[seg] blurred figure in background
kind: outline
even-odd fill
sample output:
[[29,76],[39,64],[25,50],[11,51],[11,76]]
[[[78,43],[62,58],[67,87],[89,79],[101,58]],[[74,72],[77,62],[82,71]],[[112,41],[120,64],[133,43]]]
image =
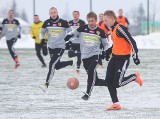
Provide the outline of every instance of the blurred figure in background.
[[[79,76],[80,72],[81,58],[80,44],[80,40],[72,40],[72,43],[70,49],[68,51],[68,56],[71,57],[75,57],[76,55],[77,59],[77,67],[76,72]],[[79,11],[73,11],[72,16],[73,14],[73,20],[69,21],[69,23],[73,31],[80,27],[81,26],[85,25],[85,22],[83,20],[79,19],[80,15]],[[80,37],[78,36],[77,36],[72,39],[77,39]]]
[[21,27],[19,21],[16,19],[14,19],[14,12],[13,10],[9,10],[8,13],[8,18],[7,18],[3,20],[1,29],[2,31],[2,35],[6,36],[6,40],[9,51],[12,57],[16,64],[15,63],[15,67],[16,69],[19,65],[20,66],[19,60],[18,57],[15,52],[14,46],[17,41],[17,38],[19,38],[20,40],[21,36]]
[[[109,27],[104,23],[103,19],[103,15],[104,17],[103,13],[100,13],[99,16],[99,21],[97,25],[97,26],[103,30],[104,30],[105,33],[107,38],[108,38],[109,34],[110,36]],[[99,62],[99,67],[102,68],[103,68],[102,57],[103,56],[102,53],[103,52],[101,52],[99,60],[98,64]],[[101,51],[103,51],[103,45],[100,46],[102,50]],[[107,39],[106,38],[106,40],[107,40]]]
[[[43,58],[41,54],[41,49],[43,51],[43,55],[46,56],[47,54],[47,42],[46,45],[42,45],[40,39],[40,30],[43,24],[42,20],[41,22],[38,15],[34,15],[34,23],[31,25],[30,34],[33,39],[35,39],[35,48],[37,56],[41,62],[42,64],[42,68],[47,66],[46,63],[45,63]],[[44,36],[45,41],[46,39],[46,37]]]
[[124,16],[123,15],[123,10],[121,9],[119,9],[118,13],[119,15],[117,17],[117,22],[122,25],[128,28],[129,27],[129,23],[128,19]]

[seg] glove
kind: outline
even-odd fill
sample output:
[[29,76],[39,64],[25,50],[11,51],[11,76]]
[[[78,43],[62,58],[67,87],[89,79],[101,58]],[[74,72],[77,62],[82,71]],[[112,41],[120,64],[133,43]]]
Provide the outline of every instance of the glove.
[[47,43],[45,39],[42,39],[41,41],[41,45],[46,45]]
[[71,40],[70,42],[69,40],[67,43],[66,41],[65,48],[67,50],[69,50],[72,44]]
[[36,39],[36,37],[34,36],[31,38]]
[[102,54],[100,56],[103,60],[106,56],[106,51],[102,51]]
[[20,39],[21,39],[21,35],[20,34],[16,37]]
[[111,54],[107,49],[106,51],[102,51],[102,53],[101,58],[107,60],[105,61],[109,61],[110,57],[110,53]]
[[133,58],[134,63],[137,65],[141,64],[140,63],[140,61],[137,54],[135,54],[135,56]]

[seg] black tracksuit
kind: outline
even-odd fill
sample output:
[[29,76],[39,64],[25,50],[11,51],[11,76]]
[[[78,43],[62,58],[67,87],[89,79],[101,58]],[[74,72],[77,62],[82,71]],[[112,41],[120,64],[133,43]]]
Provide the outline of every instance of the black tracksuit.
[[[136,75],[134,74],[132,74],[126,77],[124,77],[126,71],[129,65],[130,61],[130,55],[132,54],[126,55],[118,55],[112,54],[112,57],[108,64],[106,75],[105,81],[106,80],[109,92],[112,99],[113,104],[114,103],[119,101],[117,95],[117,89],[115,88],[118,88],[127,84],[131,82],[136,80]],[[136,42],[134,40],[131,36],[126,27],[119,25],[119,26],[116,31],[116,35],[120,38],[124,38],[132,47],[133,54],[137,54],[138,52],[137,45],[136,47]],[[118,23],[116,21],[115,23],[112,27],[112,31],[113,31],[115,27]],[[119,39],[114,39],[117,40]],[[114,42],[113,45],[114,47]]]
[[[76,40],[72,41],[72,43],[71,47],[68,51],[68,56],[71,57],[75,57],[76,55],[77,59],[77,69],[80,69],[81,61],[81,57],[80,44],[79,40]],[[79,26],[81,26],[85,25],[85,22],[83,20],[80,19],[76,22],[74,22],[74,20],[69,21],[69,23],[73,30],[77,30],[75,29],[79,28]],[[79,36],[75,37],[78,38],[78,37]]]

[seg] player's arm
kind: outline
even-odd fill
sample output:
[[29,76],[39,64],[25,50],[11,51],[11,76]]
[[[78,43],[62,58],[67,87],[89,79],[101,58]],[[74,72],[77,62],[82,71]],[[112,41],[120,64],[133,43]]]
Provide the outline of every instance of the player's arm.
[[133,54],[136,53],[138,53],[138,49],[135,41],[130,34],[127,29],[127,28],[121,25],[120,25],[117,30],[117,32],[116,32],[118,36],[124,38],[132,47]]
[[16,22],[17,26],[19,29],[19,33],[17,37],[20,38],[21,38],[22,30],[22,28],[18,20]]
[[130,33],[128,32],[127,28],[121,25],[120,25],[117,30],[116,32],[118,36],[123,38],[131,45],[132,49],[132,56],[135,62],[135,60],[138,60],[138,63],[135,63],[138,65],[140,62],[138,56],[138,50],[137,45],[135,41],[132,37]]
[[2,30],[2,26],[0,22],[0,35],[1,35],[3,28]]
[[45,21],[42,26],[42,27],[40,31],[40,38],[41,40],[44,39],[45,35],[47,31],[47,21]]
[[128,26],[130,24],[127,18],[125,16],[125,20]]
[[33,39],[37,39],[36,38],[34,34],[32,26],[30,28],[30,35]]
[[82,32],[83,27],[80,26],[78,29],[73,31],[73,30],[69,32],[65,38],[65,41],[69,41],[70,38],[74,36],[79,36],[80,34],[80,32]]
[[66,29],[67,33],[68,33],[73,30],[72,29],[70,26],[69,21],[68,23],[65,19],[63,22],[64,26]]

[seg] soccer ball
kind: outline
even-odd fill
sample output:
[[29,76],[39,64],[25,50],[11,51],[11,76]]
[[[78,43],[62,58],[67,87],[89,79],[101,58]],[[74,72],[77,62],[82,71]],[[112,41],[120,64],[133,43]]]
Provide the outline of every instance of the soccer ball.
[[76,78],[69,78],[66,83],[68,88],[72,90],[76,89],[77,87],[78,89],[79,84],[79,80]]

